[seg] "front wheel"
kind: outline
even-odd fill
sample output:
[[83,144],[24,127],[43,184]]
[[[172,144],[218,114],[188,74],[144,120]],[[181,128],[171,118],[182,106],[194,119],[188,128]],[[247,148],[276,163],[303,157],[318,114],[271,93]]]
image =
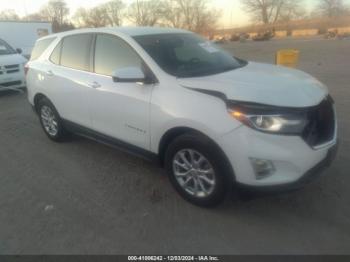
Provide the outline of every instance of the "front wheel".
[[169,146],[165,158],[165,166],[172,184],[179,194],[188,201],[196,205],[204,207],[211,207],[219,205],[222,202],[232,186],[232,180],[228,171],[227,164],[221,152],[217,149],[216,145],[207,138],[199,134],[186,134],[175,139]]

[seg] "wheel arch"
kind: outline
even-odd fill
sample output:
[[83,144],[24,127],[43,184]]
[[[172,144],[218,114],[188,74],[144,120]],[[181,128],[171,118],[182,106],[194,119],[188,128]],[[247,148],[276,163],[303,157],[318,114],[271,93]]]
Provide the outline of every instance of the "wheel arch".
[[216,142],[211,138],[205,134],[204,133],[192,128],[188,127],[174,127],[165,132],[165,133],[161,138],[158,148],[158,154],[161,166],[164,166],[164,161],[165,153],[170,143],[180,136],[188,133],[197,134],[204,137],[210,141],[215,147],[218,151],[218,152],[224,159],[227,166],[227,167],[232,175],[233,180],[235,181],[235,177],[234,170],[228,158],[224,152]]
[[48,99],[49,100],[45,95],[41,93],[37,93],[34,97],[33,101],[34,103],[34,108],[37,113],[39,112],[39,110],[38,106],[40,101],[44,98]]
[[158,153],[161,165],[163,166],[164,162],[164,156],[167,148],[172,141],[179,136],[187,133],[191,133],[198,132],[198,131],[192,128],[186,127],[174,127],[165,132],[163,136],[161,138],[158,147]]

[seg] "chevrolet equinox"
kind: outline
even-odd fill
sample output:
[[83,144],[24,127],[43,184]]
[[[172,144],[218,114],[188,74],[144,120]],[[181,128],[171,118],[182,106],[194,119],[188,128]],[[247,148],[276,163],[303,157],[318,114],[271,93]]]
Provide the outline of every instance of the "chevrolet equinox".
[[253,190],[287,190],[299,188],[330,164],[336,152],[337,138],[337,124],[334,104],[326,86],[304,72],[279,66],[244,61],[231,55],[212,43],[190,32],[176,29],[158,28],[123,27],[115,28],[77,30],[48,36],[37,41],[32,57],[26,66],[28,97],[39,117],[43,129],[49,138],[61,142],[70,131],[123,149],[149,159],[157,159],[164,166],[175,189],[183,198],[198,206],[214,206],[223,201],[228,192],[234,188],[241,187]]

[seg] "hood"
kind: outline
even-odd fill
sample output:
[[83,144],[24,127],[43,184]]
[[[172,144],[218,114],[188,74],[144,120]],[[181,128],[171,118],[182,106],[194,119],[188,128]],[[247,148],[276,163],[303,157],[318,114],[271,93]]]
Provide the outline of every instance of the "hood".
[[314,106],[320,103],[328,93],[327,88],[317,80],[309,75],[301,71],[280,66],[250,62],[246,66],[239,69],[215,75],[202,77],[190,78],[178,78],[179,84],[185,87],[207,91],[213,91],[222,93],[230,100],[249,102],[284,107],[305,107]]
[[22,64],[27,62],[27,59],[21,55],[19,54],[12,54],[8,55],[0,55],[0,66],[13,65],[18,64]]

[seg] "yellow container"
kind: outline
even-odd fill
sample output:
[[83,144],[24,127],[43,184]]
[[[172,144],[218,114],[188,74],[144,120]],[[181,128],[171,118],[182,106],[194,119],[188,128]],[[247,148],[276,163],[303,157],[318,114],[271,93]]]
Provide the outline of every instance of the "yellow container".
[[297,50],[291,49],[288,49],[284,50],[279,50],[276,54],[276,64],[288,67],[296,68],[298,64],[299,60],[299,56],[300,52]]

